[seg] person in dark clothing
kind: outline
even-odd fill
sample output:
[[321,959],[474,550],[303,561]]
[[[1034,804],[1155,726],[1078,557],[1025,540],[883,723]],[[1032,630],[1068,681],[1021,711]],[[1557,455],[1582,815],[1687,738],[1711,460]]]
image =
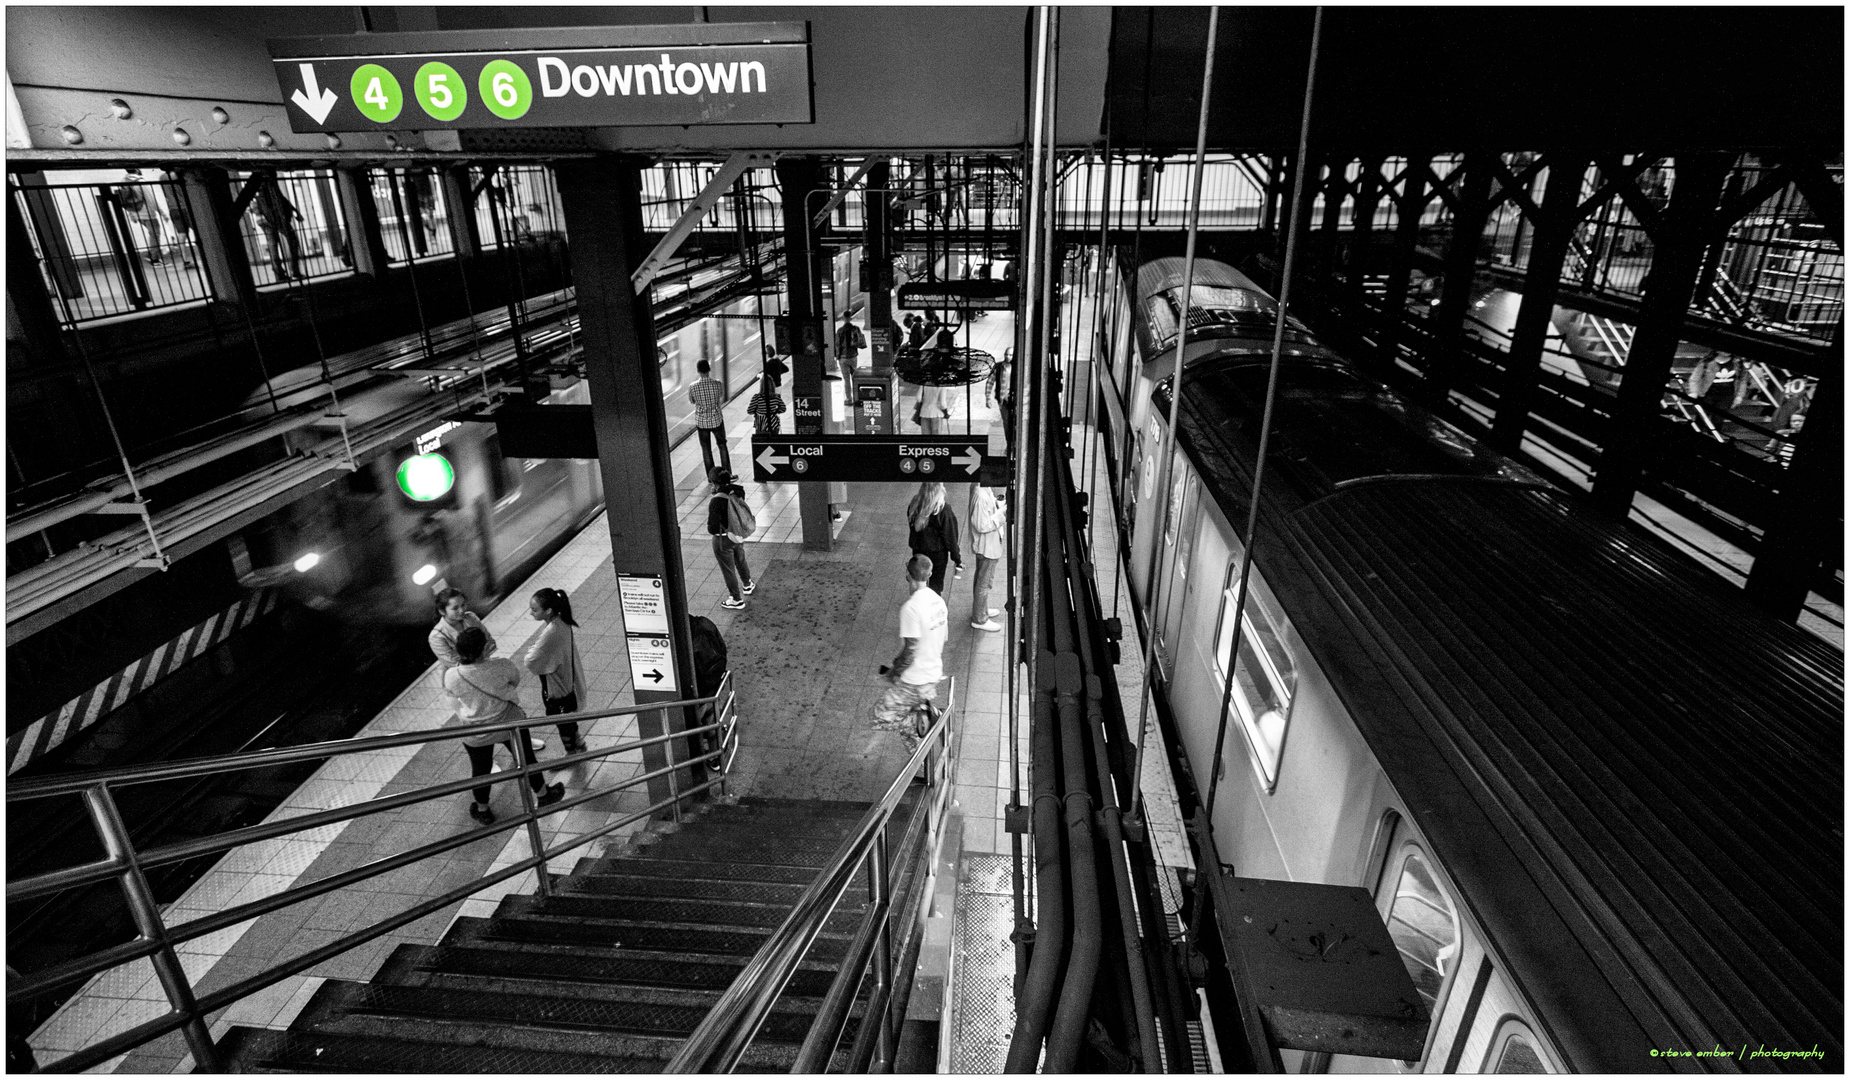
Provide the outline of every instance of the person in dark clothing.
[[[693,615],[689,619],[695,681],[696,696],[707,697],[717,693],[728,669],[727,647],[716,625],[707,616]],[[690,757],[696,757],[717,749],[720,741],[719,732],[706,732],[690,740]],[[714,705],[701,705],[695,711],[695,726],[704,726],[715,721],[717,714]]]
[[720,603],[723,608],[738,610],[746,607],[744,597],[755,591],[755,584],[745,558],[743,544],[745,537],[731,534],[729,512],[731,498],[744,498],[744,489],[733,483],[731,475],[726,469],[715,468],[708,474],[713,493],[709,502],[708,531],[712,538],[713,550],[730,594],[729,598]]
[[933,565],[928,585],[942,597],[947,562],[955,563],[959,577],[963,568],[959,543],[960,526],[947,500],[945,485],[939,482],[925,482],[909,504],[907,511],[910,530],[909,543],[912,554],[928,556]]

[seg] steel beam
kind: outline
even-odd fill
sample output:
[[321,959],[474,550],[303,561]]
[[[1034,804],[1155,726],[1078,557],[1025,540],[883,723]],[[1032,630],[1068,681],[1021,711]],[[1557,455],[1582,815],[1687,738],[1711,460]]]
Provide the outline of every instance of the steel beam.
[[1536,219],[1531,221],[1532,239],[1522,293],[1523,299],[1511,337],[1504,378],[1489,442],[1507,454],[1517,453],[1529,421],[1529,411],[1563,266],[1579,216],[1581,183],[1591,159],[1583,155],[1562,154],[1548,163],[1548,184]]
[[639,295],[644,291],[678,250],[700,221],[727,193],[737,179],[755,165],[769,163],[776,156],[737,152],[732,154],[684,211],[680,217],[631,275],[634,292]]

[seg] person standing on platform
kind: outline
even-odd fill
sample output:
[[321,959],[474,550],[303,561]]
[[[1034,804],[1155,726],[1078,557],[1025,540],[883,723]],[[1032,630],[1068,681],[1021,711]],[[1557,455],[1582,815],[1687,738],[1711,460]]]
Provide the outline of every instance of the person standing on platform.
[[891,664],[880,669],[891,684],[874,706],[873,727],[901,736],[909,755],[918,749],[922,733],[917,730],[915,708],[935,700],[938,682],[943,678],[942,652],[948,633],[948,609],[942,597],[927,585],[934,569],[930,558],[916,554],[907,565],[907,582],[912,593],[900,611],[900,634],[903,648]]
[[1005,437],[1008,447],[1013,450],[1014,424],[1012,373],[1012,350],[1005,349],[1002,357],[992,368],[986,387],[986,401],[993,400],[1001,412]]
[[[443,672],[444,689],[458,700],[457,717],[464,725],[521,719],[525,716],[516,701],[520,671],[510,659],[487,656],[487,633],[480,627],[468,627],[458,635],[455,643],[461,662]],[[495,731],[463,737],[473,776],[484,776],[492,770],[494,745],[506,743],[518,767],[537,761],[527,729],[512,731]],[[565,793],[562,782],[547,787],[542,771],[529,773],[528,781],[541,807],[561,801]],[[470,807],[470,815],[481,824],[490,824],[496,819],[488,803],[493,789],[487,785],[474,789],[474,801]]]
[[456,645],[459,635],[465,630],[471,628],[481,630],[486,639],[485,655],[492,655],[496,648],[496,641],[486,630],[480,618],[468,610],[466,595],[460,589],[448,588],[438,593],[434,599],[439,619],[428,636],[428,644],[440,665],[446,669],[462,663]]
[[755,418],[755,433],[760,434],[778,434],[782,430],[779,416],[787,407],[777,391],[774,376],[767,372],[762,376],[759,392],[752,397],[746,411]]
[[907,512],[910,529],[909,546],[915,556],[923,555],[932,562],[928,583],[933,592],[942,597],[947,560],[956,564],[959,577],[963,568],[959,543],[960,526],[947,501],[946,489],[942,482],[924,482],[908,505]]
[[689,390],[689,398],[695,408],[694,418],[705,469],[710,474],[715,467],[715,458],[717,453],[718,467],[730,474],[730,464],[722,411],[725,399],[724,387],[710,375],[711,365],[707,360],[701,360],[695,365],[699,378]]
[[969,520],[972,531],[972,551],[976,558],[976,570],[973,582],[973,599],[971,625],[978,630],[996,632],[1004,628],[993,619],[1002,611],[988,606],[997,567],[1005,554],[1004,535],[1006,520],[1004,509],[990,488],[978,484],[972,486]]
[[[560,715],[579,712],[580,697],[586,684],[581,657],[575,641],[576,622],[573,617],[568,596],[562,589],[541,588],[530,599],[530,616],[544,625],[527,651],[524,662],[527,669],[539,679],[546,715]],[[580,753],[584,749],[577,722],[560,722],[558,726],[564,754]]]
[[714,469],[708,474],[713,493],[709,502],[708,531],[712,538],[713,550],[729,592],[729,598],[721,602],[722,607],[731,610],[740,610],[746,606],[744,598],[755,591],[755,584],[745,558],[743,545],[747,535],[737,531],[739,514],[734,505],[735,499],[743,510],[743,489],[733,483],[730,473],[722,469]]
[[835,341],[836,355],[844,378],[851,381],[857,364],[859,351],[866,346],[866,339],[859,327],[849,318],[844,318],[836,334]]

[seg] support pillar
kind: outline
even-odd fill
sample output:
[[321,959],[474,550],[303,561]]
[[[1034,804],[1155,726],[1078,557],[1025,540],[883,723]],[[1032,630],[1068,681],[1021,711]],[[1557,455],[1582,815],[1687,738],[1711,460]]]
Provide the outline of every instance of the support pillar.
[[897,403],[894,364],[898,343],[892,336],[892,268],[889,231],[891,226],[890,163],[883,160],[869,168],[864,201],[864,250],[869,279],[865,284],[868,300],[867,312],[872,370],[867,383],[881,389],[886,395],[877,416],[867,415],[872,434],[894,434]]
[[1719,238],[1714,227],[1724,182],[1735,157],[1725,153],[1703,153],[1677,157],[1674,193],[1652,238],[1654,252],[1640,306],[1638,327],[1625,361],[1619,390],[1597,468],[1592,494],[1594,508],[1615,518],[1627,518],[1658,428],[1662,400],[1705,253],[1712,240]]
[[1745,586],[1749,601],[1781,620],[1796,620],[1815,581],[1833,566],[1823,560],[1841,555],[1844,470],[1844,348],[1840,329],[1797,439],[1797,447],[1774,503],[1774,511]]
[[181,178],[190,207],[194,231],[214,294],[219,301],[255,311],[256,293],[250,265],[238,228],[238,214],[234,212],[229,177],[225,170],[211,166],[183,170]]
[[470,260],[480,254],[479,233],[476,222],[467,166],[452,166],[441,170],[441,180],[444,190],[444,196],[450,210],[448,222],[454,250],[459,259]]
[[6,208],[7,249],[6,254],[7,339],[23,341],[32,360],[29,366],[45,369],[63,368],[68,362],[57,308],[46,285],[16,198],[8,197]]
[[1416,151],[1408,155],[1401,193],[1397,201],[1397,223],[1394,248],[1382,303],[1382,339],[1386,345],[1389,363],[1395,360],[1406,337],[1406,305],[1424,208],[1431,197],[1425,182],[1430,155],[1423,151]]
[[[655,353],[649,293],[635,294],[630,275],[648,254],[641,217],[641,159],[624,156],[560,162],[553,166],[572,243],[572,267],[599,460],[616,574],[661,579],[666,602],[674,669],[679,685],[675,690],[634,688],[638,705],[695,696],[692,646],[665,411]],[[643,739],[686,728],[691,718],[655,712],[638,714],[639,734]],[[665,775],[648,782],[651,804],[670,797],[669,778]],[[644,751],[646,772],[666,766],[665,744]],[[683,791],[691,779],[685,771],[676,775]]]
[[[786,308],[790,333],[794,434],[823,434],[823,342],[826,336],[821,326],[820,253],[810,228],[809,193],[823,187],[823,170],[813,157],[783,158],[776,163],[776,174],[783,201],[785,260],[788,295]],[[834,545],[826,482],[799,482],[799,509],[805,550],[830,551]]]
[[1436,411],[1444,408],[1466,365],[1466,338],[1464,332],[1483,234],[1491,210],[1490,197],[1494,157],[1486,152],[1468,155],[1462,166],[1465,172],[1445,263],[1440,304],[1428,322],[1434,347],[1421,390],[1425,406]]
[[1589,158],[1563,154],[1552,159],[1548,164],[1547,185],[1539,210],[1539,219],[1531,222],[1532,238],[1520,309],[1512,331],[1503,384],[1489,442],[1496,448],[1511,455],[1518,452],[1526,427],[1548,328],[1551,324],[1563,265],[1578,218],[1580,191]]
[[354,269],[358,276],[381,279],[389,262],[378,212],[365,171],[357,168],[337,168],[336,176]]
[[1351,337],[1359,340],[1366,299],[1366,278],[1370,263],[1375,211],[1382,195],[1381,172],[1384,160],[1379,157],[1366,157],[1361,160],[1355,195],[1353,225],[1347,263],[1347,301],[1352,327]]

